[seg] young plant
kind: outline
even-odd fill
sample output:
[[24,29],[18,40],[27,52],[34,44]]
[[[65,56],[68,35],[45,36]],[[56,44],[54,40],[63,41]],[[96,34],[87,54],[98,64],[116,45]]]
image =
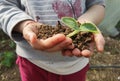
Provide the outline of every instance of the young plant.
[[73,32],[67,35],[67,37],[71,37],[77,34],[82,31],[85,32],[99,33],[98,32],[96,25],[92,23],[85,23],[81,24],[77,22],[78,21],[73,18],[69,17],[62,17],[61,21],[66,25],[72,29],[73,30],[75,30]]

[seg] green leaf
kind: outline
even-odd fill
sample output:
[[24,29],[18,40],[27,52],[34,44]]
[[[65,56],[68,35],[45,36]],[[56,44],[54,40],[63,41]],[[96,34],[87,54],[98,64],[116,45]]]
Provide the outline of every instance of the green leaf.
[[78,30],[79,29],[78,24],[74,18],[68,17],[62,17],[62,19],[61,19],[63,23],[69,27],[74,30]]
[[92,23],[83,23],[82,25],[81,23],[79,30],[80,28],[80,32],[81,31],[87,32],[98,33],[98,31],[96,25]]

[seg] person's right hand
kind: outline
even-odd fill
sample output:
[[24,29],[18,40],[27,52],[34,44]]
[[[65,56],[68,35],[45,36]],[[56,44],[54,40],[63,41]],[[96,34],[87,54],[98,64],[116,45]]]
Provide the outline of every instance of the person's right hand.
[[[41,25],[43,25],[37,22],[31,22],[33,21],[27,23],[30,23],[26,25],[19,25],[21,26],[25,26],[20,28],[22,29],[20,29],[23,35],[23,36],[29,43],[33,48],[38,50],[50,52],[60,51],[64,49],[73,49],[74,47],[72,44],[72,40],[64,35],[65,34],[57,34],[52,37],[50,37],[44,40],[45,39],[39,39],[37,38],[38,28],[37,26]],[[26,22],[27,21],[20,23],[21,24]]]

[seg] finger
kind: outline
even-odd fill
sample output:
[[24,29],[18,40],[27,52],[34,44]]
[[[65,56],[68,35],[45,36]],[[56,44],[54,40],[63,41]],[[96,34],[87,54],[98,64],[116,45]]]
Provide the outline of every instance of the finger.
[[75,48],[73,47],[75,47],[73,43],[69,45],[64,49],[71,49],[71,50]]
[[75,56],[80,57],[81,55],[81,51],[77,48],[76,48],[72,50],[72,54]]
[[105,41],[103,36],[101,35],[103,34],[98,33],[100,34],[94,34],[94,38],[96,45],[98,51],[101,52],[104,50]]
[[92,55],[94,51],[94,46],[95,48],[94,42],[91,42],[89,45],[89,49],[86,49],[81,52],[81,55],[85,57],[89,57],[92,56]]
[[93,53],[94,52],[95,44],[96,43],[92,42],[88,45],[90,47],[86,50],[89,50]]
[[[31,37],[29,33],[26,35],[30,38],[29,39],[28,38],[29,42],[33,48],[38,50],[45,51],[48,49],[52,49],[51,48],[55,46],[53,45],[57,45],[56,44],[61,42],[64,40],[65,40],[65,36],[62,34],[58,34],[45,40],[41,39],[36,39],[33,35],[33,38],[31,34]],[[28,36],[28,34],[29,34],[29,35]],[[34,40],[35,39],[37,40]],[[31,40],[31,41],[30,42],[30,40]]]
[[[39,50],[43,51],[47,51],[47,49],[50,49],[56,45],[57,44],[63,41],[64,39],[65,41],[65,36],[62,34],[56,34],[58,35],[54,35],[54,36],[49,38],[45,40],[41,39],[37,39],[36,41],[31,43],[31,46],[36,49]],[[48,50],[48,51],[49,51],[50,50]]]
[[64,56],[68,56],[72,57],[73,55],[71,50],[62,50],[62,55]]
[[26,33],[24,37],[34,49],[40,50],[44,50],[45,48],[41,46],[42,41],[41,43],[37,38],[36,34],[32,32],[29,31],[27,34]]
[[31,42],[32,43],[36,41],[37,39],[37,38],[36,34],[32,31],[28,30],[29,31],[26,30],[24,34],[23,35],[23,36],[26,40]]
[[46,48],[47,49],[51,48],[65,40],[66,36],[65,38],[65,35],[61,34],[57,34],[52,37],[47,38],[46,40],[42,40],[42,38],[40,41],[42,46]]
[[67,38],[62,42],[49,49],[46,49],[46,51],[52,52],[56,51],[60,51],[64,49],[73,49],[74,47],[74,45],[72,43],[72,39],[68,38]]
[[28,41],[28,42],[34,49],[44,51],[45,49],[46,48],[42,47],[40,41],[39,41],[34,33],[32,34],[33,33],[28,33],[27,36],[26,40]]
[[31,26],[33,25],[29,25],[23,29],[23,37],[27,40],[33,42],[34,42],[35,38],[36,40],[37,38],[36,34],[38,31],[37,27]]
[[44,49],[41,45],[42,41],[41,43],[37,38],[35,30],[37,30],[35,28],[37,27],[32,28],[32,26],[28,26],[30,27],[25,27],[23,31],[23,36],[29,43],[34,49],[44,50]]
[[92,52],[91,51],[86,49],[87,50],[83,50],[81,53],[82,56],[86,57],[90,57],[92,54]]

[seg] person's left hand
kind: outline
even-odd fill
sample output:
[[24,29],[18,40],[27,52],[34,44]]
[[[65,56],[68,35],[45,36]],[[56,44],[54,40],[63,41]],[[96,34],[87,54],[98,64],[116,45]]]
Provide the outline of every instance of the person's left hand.
[[103,52],[104,50],[105,41],[103,36],[100,32],[92,35],[94,35],[94,41],[90,43],[89,49],[86,49],[81,51],[77,48],[72,49],[74,50],[69,49],[71,50],[68,49],[62,50],[62,54],[65,56],[75,56],[79,57],[84,56],[85,57],[89,57],[93,54],[95,46],[95,44],[98,51],[99,52]]

